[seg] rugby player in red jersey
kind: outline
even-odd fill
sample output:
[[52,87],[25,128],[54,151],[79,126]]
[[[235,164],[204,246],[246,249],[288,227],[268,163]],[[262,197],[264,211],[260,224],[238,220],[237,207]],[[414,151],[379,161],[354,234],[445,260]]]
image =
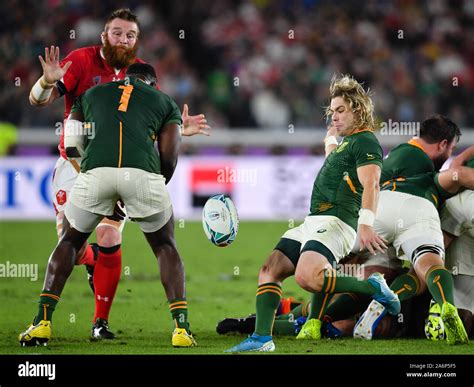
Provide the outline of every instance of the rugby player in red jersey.
[[[102,45],[81,48],[74,50],[61,61],[59,59],[59,47],[45,48],[45,57],[39,57],[44,73],[32,88],[29,97],[32,106],[46,106],[63,96],[65,100],[64,121],[68,118],[72,106],[76,98],[90,88],[96,85],[124,79],[128,66],[134,63],[145,63],[136,56],[139,38],[140,29],[137,17],[128,9],[119,9],[112,12],[106,21],[105,28],[101,35]],[[116,207],[116,213],[111,217],[106,218],[96,227],[97,244],[85,244],[77,255],[76,264],[86,265],[90,284],[95,294],[95,312],[93,320],[92,337],[96,339],[113,339],[114,335],[108,326],[109,313],[119,281],[122,265],[121,248],[121,235],[124,225],[124,214],[119,202]],[[60,156],[56,164],[53,176],[54,203],[58,238],[63,231],[64,210],[71,189],[78,175],[80,166],[76,160],[68,161],[64,147],[64,134],[62,131],[59,146]],[[187,136],[198,134],[208,135],[208,126],[204,115],[188,116],[188,105],[184,105],[182,116],[183,123],[181,134]]]

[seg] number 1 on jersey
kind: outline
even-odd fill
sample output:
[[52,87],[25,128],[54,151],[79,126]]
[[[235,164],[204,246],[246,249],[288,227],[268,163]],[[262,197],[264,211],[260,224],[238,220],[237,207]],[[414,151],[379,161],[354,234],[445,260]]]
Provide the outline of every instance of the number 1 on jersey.
[[118,109],[119,111],[126,112],[127,110],[131,94],[133,90],[134,86],[132,85],[120,85],[119,88],[123,90],[120,100],[120,103]]

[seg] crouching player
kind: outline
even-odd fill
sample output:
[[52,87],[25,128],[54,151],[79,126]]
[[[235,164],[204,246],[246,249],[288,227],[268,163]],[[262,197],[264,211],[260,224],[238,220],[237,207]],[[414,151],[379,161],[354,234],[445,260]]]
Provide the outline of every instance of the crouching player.
[[[371,300],[367,295],[353,293],[342,293],[334,296],[322,319],[321,330],[322,336],[329,338],[336,338],[344,336],[352,336],[354,326],[357,320],[353,317],[366,309]],[[389,285],[396,277],[404,272],[401,261],[396,258],[394,249],[391,245],[385,253],[378,252],[374,255],[367,251],[351,254],[340,261],[338,267],[338,273],[356,273],[359,279],[368,279],[375,271],[382,274]],[[311,308],[311,300],[304,302],[288,302],[290,299],[282,299],[277,310],[272,332],[276,336],[297,336],[310,314]],[[218,334],[236,333],[247,334],[252,334],[255,329],[256,316],[252,314],[245,317],[235,318],[226,318],[218,322],[216,329]],[[394,329],[387,315],[387,322],[378,328],[386,334],[390,334]]]
[[[465,190],[446,201],[445,205],[441,212],[441,227],[443,231],[446,253],[446,268],[450,270],[453,274],[454,282],[454,298],[455,304],[459,309],[459,313],[468,333],[471,337],[474,331],[473,326],[474,300],[474,190]],[[474,169],[474,158],[466,165]]]
[[[185,277],[183,263],[176,248],[172,206],[165,184],[169,182],[175,170],[179,148],[181,116],[179,109],[170,97],[155,89],[156,75],[152,65],[137,63],[128,67],[126,80],[100,85],[88,90],[76,100],[66,125],[65,151],[69,158],[82,157],[81,172],[74,184],[65,211],[65,230],[49,261],[42,291],[40,295],[38,312],[31,326],[18,337],[22,345],[46,344],[50,338],[52,316],[66,282],[73,269],[77,254],[91,233],[104,217],[112,214],[116,203],[120,199],[124,204],[130,217],[139,224],[159,263],[161,280],[168,300],[175,327],[172,336],[172,345],[178,347],[188,347],[196,345],[187,321],[187,305],[185,293]],[[82,128],[93,123],[96,137],[84,139]],[[155,140],[158,146],[159,154],[154,149]],[[120,249],[120,244],[111,249]]]
[[386,305],[392,314],[398,314],[400,306],[398,298],[388,287],[382,275],[375,273],[367,280],[360,280],[356,277],[344,276],[339,277],[333,267],[341,259],[349,253],[355,241],[358,229],[361,241],[372,251],[386,248],[383,241],[374,231],[372,227],[378,200],[380,173],[382,161],[382,150],[373,132],[373,103],[367,91],[353,78],[346,76],[339,79],[333,78],[330,89],[330,105],[327,111],[338,134],[345,139],[336,147],[337,141],[328,140],[328,155],[315,181],[311,201],[311,212],[302,225],[286,232],[260,270],[256,298],[256,323],[255,332],[240,344],[230,348],[227,352],[272,351],[276,348],[272,339],[272,329],[276,310],[279,304],[282,291],[281,282],[292,274],[303,289],[313,293],[311,313],[300,333],[300,339],[318,339],[321,335],[321,326],[318,316],[322,316],[333,294],[347,291],[366,294]]
[[[396,279],[397,284],[406,282],[397,293],[401,301],[409,299],[422,292],[426,287],[435,301],[441,306],[441,317],[444,324],[448,344],[467,343],[468,339],[466,331],[458,314],[454,299],[453,275],[445,268],[443,260],[444,256],[443,237],[437,207],[445,199],[452,196],[464,187],[474,189],[474,169],[467,167],[456,167],[438,174],[429,173],[403,179],[391,180],[383,189],[380,196],[379,206],[374,225],[374,229],[386,238],[388,243],[392,243],[398,252],[403,251],[405,255],[410,261],[416,275],[405,274]],[[353,336],[370,339],[378,323],[386,311],[385,307],[379,303],[372,301],[368,308],[356,325]]]

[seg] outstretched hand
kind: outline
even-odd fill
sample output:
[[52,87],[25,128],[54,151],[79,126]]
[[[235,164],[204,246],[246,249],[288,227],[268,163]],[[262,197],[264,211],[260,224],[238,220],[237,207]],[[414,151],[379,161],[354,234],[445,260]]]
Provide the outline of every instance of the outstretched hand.
[[364,224],[359,224],[358,230],[358,234],[360,243],[360,251],[366,248],[370,251],[370,253],[375,255],[377,251],[384,254],[387,249],[386,245],[387,241],[376,233],[372,227]]
[[59,47],[52,46],[49,50],[46,46],[45,51],[45,60],[40,54],[39,59],[43,69],[43,76],[45,81],[50,84],[53,84],[58,81],[61,80],[71,65],[73,61],[69,61],[62,67],[60,66],[59,55]]
[[202,134],[208,136],[210,135],[209,129],[211,129],[209,125],[207,125],[207,121],[204,114],[201,114],[193,116],[189,116],[188,109],[188,105],[184,104],[182,115],[182,119],[183,123],[181,135],[186,136],[192,136],[198,134]]

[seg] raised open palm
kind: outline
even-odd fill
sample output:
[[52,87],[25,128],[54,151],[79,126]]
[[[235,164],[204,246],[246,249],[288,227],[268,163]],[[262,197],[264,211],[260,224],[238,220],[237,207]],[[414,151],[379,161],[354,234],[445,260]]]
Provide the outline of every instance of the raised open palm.
[[72,63],[71,61],[67,62],[63,67],[60,66],[59,57],[59,47],[52,46],[49,50],[46,46],[45,51],[45,60],[40,54],[39,59],[43,69],[43,76],[45,81],[50,84],[53,84],[57,81],[63,78],[64,74],[65,74]]

